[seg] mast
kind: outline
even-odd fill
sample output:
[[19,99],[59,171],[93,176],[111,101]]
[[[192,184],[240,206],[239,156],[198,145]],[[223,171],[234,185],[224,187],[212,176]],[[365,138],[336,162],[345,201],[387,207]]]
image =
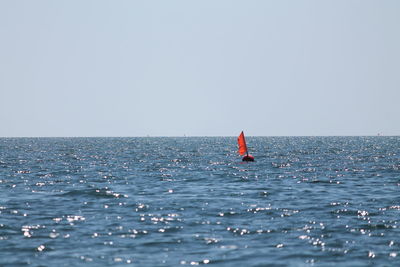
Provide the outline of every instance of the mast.
[[245,136],[243,133],[243,137],[246,148],[246,156],[249,156],[247,145],[246,138],[245,140]]

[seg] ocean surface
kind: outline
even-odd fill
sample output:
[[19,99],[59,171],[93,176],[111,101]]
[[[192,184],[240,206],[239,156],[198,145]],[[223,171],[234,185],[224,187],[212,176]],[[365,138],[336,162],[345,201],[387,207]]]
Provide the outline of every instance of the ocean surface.
[[146,138],[0,138],[0,266],[106,266],[123,265],[146,266],[190,266],[194,265],[241,266],[400,266],[400,137],[247,137],[248,146],[256,162],[243,163],[237,153],[236,137],[200,137],[162,138],[150,137]]

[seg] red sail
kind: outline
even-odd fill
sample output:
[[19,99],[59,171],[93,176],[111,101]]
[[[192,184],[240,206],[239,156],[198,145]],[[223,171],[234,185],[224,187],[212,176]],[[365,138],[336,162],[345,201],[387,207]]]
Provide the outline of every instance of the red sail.
[[239,147],[238,152],[240,155],[243,155],[247,153],[247,147],[243,131],[242,131],[238,138],[238,143]]

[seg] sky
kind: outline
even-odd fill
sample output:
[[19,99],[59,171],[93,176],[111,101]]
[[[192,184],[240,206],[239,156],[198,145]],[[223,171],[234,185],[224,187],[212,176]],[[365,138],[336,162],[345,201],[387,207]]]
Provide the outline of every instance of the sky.
[[384,135],[400,135],[400,1],[338,0],[312,1],[264,0],[140,1],[76,0],[60,1],[0,0],[0,137],[117,136],[237,136],[243,129],[247,135],[255,136]]

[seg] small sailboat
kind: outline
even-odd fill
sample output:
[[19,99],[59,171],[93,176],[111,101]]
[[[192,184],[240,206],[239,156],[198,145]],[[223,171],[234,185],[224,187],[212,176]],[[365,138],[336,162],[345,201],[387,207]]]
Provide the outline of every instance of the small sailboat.
[[244,132],[242,131],[238,138],[238,145],[239,147],[238,152],[241,156],[245,155],[242,159],[242,161],[254,161],[254,157],[248,153],[247,145],[246,142],[244,134]]

